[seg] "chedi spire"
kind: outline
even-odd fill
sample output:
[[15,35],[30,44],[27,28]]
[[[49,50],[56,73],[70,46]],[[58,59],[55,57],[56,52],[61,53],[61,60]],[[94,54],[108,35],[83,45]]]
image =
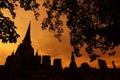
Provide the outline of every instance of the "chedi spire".
[[31,22],[30,22],[28,27],[27,32],[23,40],[23,43],[31,43],[30,32]]

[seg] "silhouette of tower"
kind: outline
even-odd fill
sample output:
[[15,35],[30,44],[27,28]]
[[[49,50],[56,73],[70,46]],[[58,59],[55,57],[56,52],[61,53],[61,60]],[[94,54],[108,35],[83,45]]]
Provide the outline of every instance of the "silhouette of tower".
[[16,60],[15,60],[17,64],[24,65],[32,65],[33,64],[34,50],[32,46],[31,45],[30,32],[30,30],[31,22],[28,27],[27,32],[22,42],[18,47],[15,54]]
[[[51,70],[51,61],[50,56],[46,56],[48,55],[42,57],[42,65],[41,63],[42,70],[40,70],[46,73],[46,74],[50,74]],[[43,78],[43,80],[44,80],[44,79]]]
[[56,72],[60,72],[62,70],[62,66],[61,59],[54,59],[54,61],[53,66]]
[[47,67],[51,65],[51,63],[50,56],[43,56],[42,61],[42,65],[47,66]]
[[99,67],[101,70],[105,70],[108,69],[107,65],[105,60],[98,59],[98,63]]
[[72,70],[73,69],[77,68],[74,56],[74,53],[72,51],[71,57],[71,61],[69,66]]

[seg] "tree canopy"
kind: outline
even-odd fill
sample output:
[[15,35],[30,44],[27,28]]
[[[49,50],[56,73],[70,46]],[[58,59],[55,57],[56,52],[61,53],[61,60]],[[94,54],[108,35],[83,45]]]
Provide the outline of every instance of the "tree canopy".
[[[120,32],[120,17],[119,12],[120,14],[119,5],[119,0],[113,1],[115,0],[44,0],[42,6],[46,8],[47,16],[43,21],[42,23],[42,27],[41,27],[43,30],[49,28],[49,30],[55,31],[58,33],[54,35],[57,38],[61,41],[61,37],[64,30],[63,25],[63,21],[61,18],[61,16],[66,15],[66,26],[69,28],[70,32],[70,43],[74,50],[73,51],[76,55],[77,56],[81,56],[80,50],[85,44],[86,46],[85,48],[91,60],[89,61],[93,61],[98,57],[100,57],[101,56],[95,53],[95,49],[100,49],[103,54],[110,50],[113,51],[109,54],[111,54],[115,53],[114,48],[120,44],[120,36],[119,38]],[[16,26],[15,26],[13,21],[11,21],[9,17],[5,17],[2,12],[1,9],[8,9],[13,17],[14,19],[16,15],[16,14],[14,11],[15,7],[19,6],[17,4],[19,3],[21,8],[24,8],[25,11],[29,10],[33,11],[35,16],[36,20],[38,20],[39,13],[37,11],[40,5],[40,4],[37,3],[36,0],[0,0],[0,39],[2,39],[2,42],[16,42],[16,41],[19,36],[16,31]]]
[[23,9],[27,11],[28,10],[32,10],[34,13],[34,15],[37,21],[37,17],[39,16],[39,12],[38,14],[37,10],[39,6],[39,4],[35,1],[37,0],[0,0],[0,38],[4,44],[5,43],[10,42],[11,43],[16,42],[18,37],[19,37],[19,35],[16,31],[16,27],[17,28],[14,23],[14,21],[13,21],[8,17],[4,16],[3,11],[2,13],[2,9],[8,9],[11,14],[13,19],[15,19],[16,15],[16,13],[14,11],[16,6],[17,8],[18,4],[19,4],[21,8],[25,8]]
[[113,49],[120,44],[120,36],[119,38],[120,32],[120,18],[118,14],[119,13],[118,6],[120,6],[115,4],[119,2],[120,1],[106,0],[51,0],[45,0],[45,3],[44,1],[43,6],[47,9],[47,13],[48,17],[44,19],[42,24],[43,24],[42,28],[44,29],[49,28],[50,30],[57,31],[57,35],[56,35],[58,39],[60,38],[61,34],[63,31],[62,22],[63,22],[60,17],[63,15],[66,15],[67,17],[67,26],[70,30],[70,42],[71,46],[73,46],[74,50],[74,54],[75,52],[76,56],[81,56],[80,52],[81,46],[82,48],[85,43],[87,46],[85,48],[91,60],[89,61],[93,61],[98,57],[100,57],[101,56],[95,53],[95,49],[100,49],[103,54],[110,50],[113,50],[110,54],[115,53],[115,52]]

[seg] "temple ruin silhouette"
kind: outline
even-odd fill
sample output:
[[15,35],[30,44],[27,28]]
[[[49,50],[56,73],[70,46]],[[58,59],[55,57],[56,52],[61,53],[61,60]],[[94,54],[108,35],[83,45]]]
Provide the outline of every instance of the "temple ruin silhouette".
[[18,47],[16,51],[17,52],[12,52],[12,54],[7,57],[6,60],[5,64],[0,66],[0,80],[114,80],[120,80],[120,75],[119,77],[120,71],[120,69],[118,68],[116,68],[114,61],[112,61],[113,67],[114,68],[108,68],[105,60],[98,59],[98,61],[99,69],[90,67],[88,63],[82,63],[80,67],[77,67],[75,60],[74,53],[71,54],[71,57],[69,67],[62,68],[62,63],[61,59],[54,59],[53,64],[52,66],[51,63],[51,57],[48,55],[39,56],[38,54],[38,50],[34,55],[34,50],[31,44],[30,29],[31,23],[30,23],[27,30],[26,34],[22,42]]

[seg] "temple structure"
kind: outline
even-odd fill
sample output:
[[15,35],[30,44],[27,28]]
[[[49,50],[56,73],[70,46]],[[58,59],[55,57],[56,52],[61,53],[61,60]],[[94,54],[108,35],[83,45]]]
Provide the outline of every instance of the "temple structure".
[[[114,66],[115,70],[109,70],[105,61],[100,59],[98,61],[100,69],[99,70],[95,68],[92,68],[88,65],[90,64],[84,63],[80,66],[82,67],[77,67],[75,60],[74,54],[72,51],[69,67],[67,67],[63,69],[62,67],[62,63],[61,59],[54,59],[53,64],[52,66],[51,63],[51,57],[49,55],[45,55],[39,56],[38,50],[35,54],[34,51],[34,49],[31,44],[31,40],[30,31],[31,23],[30,23],[27,30],[26,34],[22,42],[18,47],[15,53],[14,50],[11,55],[9,55],[6,59],[5,65],[0,65],[0,80],[114,80],[120,80],[120,77],[116,75],[120,74],[120,70],[117,70],[117,69],[114,62]],[[101,73],[101,70],[105,70],[107,69],[106,73],[103,75],[103,73]],[[102,74],[103,76],[101,76]],[[115,71],[116,70],[118,71]],[[110,75],[112,76],[109,76]]]

